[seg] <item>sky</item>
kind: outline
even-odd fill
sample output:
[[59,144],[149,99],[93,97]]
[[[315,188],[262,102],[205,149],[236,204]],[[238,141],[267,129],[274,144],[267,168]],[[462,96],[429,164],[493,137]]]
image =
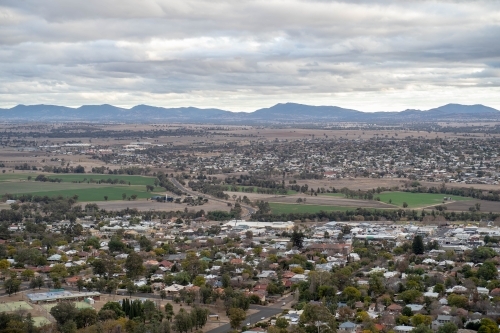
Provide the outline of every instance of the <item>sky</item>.
[[373,0],[367,1],[231,0],[43,0],[1,0],[0,5],[0,107],[11,107],[18,104],[52,104],[76,107],[85,104],[111,104],[123,107],[144,104],[167,107],[192,106],[206,108],[213,107],[234,111],[250,111],[279,103],[292,102],[316,105],[333,105],[365,111],[397,111],[407,109],[427,109],[450,103],[483,104],[500,109],[500,1],[403,1]]

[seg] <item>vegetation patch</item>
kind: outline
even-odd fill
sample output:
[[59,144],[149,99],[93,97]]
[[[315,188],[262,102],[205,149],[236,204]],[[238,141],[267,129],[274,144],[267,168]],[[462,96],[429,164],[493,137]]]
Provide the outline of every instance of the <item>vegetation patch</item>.
[[[384,192],[376,195],[376,197],[379,197],[381,202],[392,204],[397,206],[404,207],[406,202],[408,208],[424,207],[427,206],[440,204],[444,202],[451,201],[457,201],[470,200],[471,198],[462,197],[458,196],[452,196],[444,194],[430,193],[423,193],[401,192]],[[445,200],[446,197],[452,200]]]

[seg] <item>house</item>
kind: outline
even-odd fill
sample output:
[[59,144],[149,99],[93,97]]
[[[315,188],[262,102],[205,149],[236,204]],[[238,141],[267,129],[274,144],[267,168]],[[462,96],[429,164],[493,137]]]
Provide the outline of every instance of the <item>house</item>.
[[395,303],[393,303],[387,307],[387,310],[391,313],[400,313],[402,310],[402,306],[399,305]]
[[354,333],[356,330],[357,325],[349,321],[348,321],[339,325],[338,330],[338,332],[347,333]]
[[453,317],[449,315],[437,315],[439,316],[435,319],[437,320],[432,321],[432,328],[434,331],[438,330],[440,326],[444,325],[446,323],[452,322]]
[[393,329],[395,333],[407,333],[411,332],[414,328],[415,327],[409,326],[401,325],[399,326],[395,326]]

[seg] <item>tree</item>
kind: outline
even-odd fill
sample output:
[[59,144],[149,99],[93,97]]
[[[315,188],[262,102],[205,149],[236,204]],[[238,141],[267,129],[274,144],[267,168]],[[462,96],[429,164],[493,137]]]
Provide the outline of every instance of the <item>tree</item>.
[[345,297],[349,300],[354,300],[359,299],[360,295],[361,297],[361,293],[357,288],[350,286],[344,289],[342,293],[344,297]]
[[277,318],[276,321],[275,326],[283,330],[287,328],[289,325],[288,320],[286,318],[280,317],[281,318]]
[[205,285],[206,282],[204,277],[199,275],[197,276],[196,276],[192,283],[194,285],[200,287],[204,285]]
[[93,308],[85,308],[78,310],[78,311],[74,320],[77,326],[77,328],[83,328],[88,327],[96,323],[98,318],[97,313]]
[[18,292],[20,289],[21,281],[15,278],[11,278],[11,279],[6,280],[4,284],[4,289],[5,287],[6,292],[9,296],[13,294]]
[[167,294],[165,290],[163,288],[160,292],[160,298],[163,300],[166,298]]
[[50,313],[54,318],[60,326],[61,326],[70,321],[74,321],[78,313],[78,310],[73,303],[69,302],[60,302],[55,306],[51,308]]
[[231,328],[236,329],[238,329],[241,325],[241,323],[245,320],[246,316],[246,312],[242,309],[238,308],[230,308],[229,311],[229,316],[230,324]]
[[416,235],[413,240],[412,247],[413,253],[419,255],[424,253],[424,246],[422,236],[418,235]]
[[125,317],[125,313],[122,309],[122,308],[118,302],[109,302],[105,303],[99,312],[100,315],[101,311],[112,311],[115,315],[116,316],[115,318],[121,317]]
[[85,283],[82,278],[81,278],[77,280],[76,284],[79,292],[81,292],[81,291],[83,288],[85,284]]
[[414,327],[416,327],[422,324],[428,326],[428,327],[430,326],[432,322],[432,318],[429,316],[421,314],[416,314],[411,318],[411,322]]
[[[410,307],[406,306],[402,309],[401,315],[409,317],[413,316],[413,313]],[[414,326],[416,326],[415,324]]]
[[399,296],[401,300],[403,300],[406,304],[413,303],[420,297],[422,296],[422,293],[421,292],[417,290],[411,289],[412,290],[407,290],[401,293],[400,294]]
[[294,227],[291,237],[292,246],[296,247],[300,249],[303,247],[303,240],[305,236],[304,235],[302,232],[299,232],[298,227]]
[[35,275],[34,271],[30,269],[25,269],[21,274],[22,277],[24,281],[27,281],[34,277]]
[[191,328],[192,327],[192,323],[190,314],[186,312],[184,308],[181,308],[178,313],[174,318],[174,322],[173,324],[175,331],[179,332],[180,333],[187,333]]
[[105,202],[106,201],[108,200],[108,196],[106,194],[104,197]]
[[458,327],[453,323],[451,322],[449,322],[444,324],[439,327],[437,333],[455,333],[458,331]]
[[99,259],[95,259],[91,264],[91,265],[93,268],[93,273],[102,277],[106,275],[107,271],[107,269],[106,265],[103,260]]
[[0,260],[0,270],[5,270],[9,268],[10,267],[10,263],[7,259],[4,259]]
[[137,291],[137,287],[134,283],[130,281],[131,282],[128,282],[126,286],[127,292],[130,295],[128,296],[132,296],[132,294],[133,294]]
[[468,303],[468,298],[465,296],[454,294],[450,294],[447,299],[448,303],[448,305],[454,307],[463,308],[467,307]]
[[143,260],[142,259],[137,253],[133,252],[129,254],[127,258],[124,266],[127,271],[126,274],[128,278],[134,279],[143,274],[144,272]]
[[126,193],[122,193],[122,199],[125,200],[127,196]]
[[479,328],[478,333],[499,333],[499,329],[497,324],[492,320],[488,318],[483,318],[481,321],[481,325]]
[[494,263],[489,261],[482,263],[477,272],[477,277],[481,278],[485,280],[491,280],[495,279],[498,275],[497,269]]
[[414,328],[411,332],[414,333],[433,333],[433,331],[427,326],[423,324],[420,325]]
[[223,274],[221,279],[222,287],[225,288],[229,287],[230,285],[230,276],[226,273],[224,274]]
[[408,203],[407,202],[403,202],[403,206],[402,204],[403,208],[407,208],[408,207]]
[[168,321],[172,321],[173,315],[174,317],[174,312],[173,307],[171,303],[166,303],[165,305],[165,309],[166,317]]

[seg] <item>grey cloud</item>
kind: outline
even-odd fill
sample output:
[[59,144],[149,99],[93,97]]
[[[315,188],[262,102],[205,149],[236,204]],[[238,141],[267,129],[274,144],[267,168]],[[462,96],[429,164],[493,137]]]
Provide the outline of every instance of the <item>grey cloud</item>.
[[497,68],[500,61],[500,45],[496,40],[500,34],[500,3],[492,1],[304,1],[294,0],[238,1],[209,1],[195,0],[175,1],[89,0],[83,1],[47,0],[42,2],[35,0],[16,1],[4,0],[0,5],[0,106],[27,102],[27,92],[31,103],[52,101],[59,104],[73,105],[91,98],[104,98],[120,101],[121,105],[132,105],[142,98],[142,103],[154,102],[158,105],[167,105],[175,94],[175,102],[201,106],[218,106],[222,98],[236,105],[240,100],[242,109],[251,109],[263,101],[287,102],[289,98],[314,104],[335,104],[339,97],[356,99],[359,94],[374,93],[383,106],[395,91],[413,101],[427,91],[430,97],[424,101],[432,106],[455,101],[450,99],[460,88],[460,98],[470,97],[472,103],[483,102],[477,100],[497,93],[500,85]]

